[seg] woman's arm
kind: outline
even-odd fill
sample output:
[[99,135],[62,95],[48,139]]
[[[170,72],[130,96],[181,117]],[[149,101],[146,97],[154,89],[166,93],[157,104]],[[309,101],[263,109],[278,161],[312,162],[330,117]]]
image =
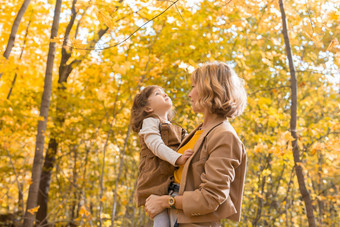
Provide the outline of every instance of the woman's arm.
[[[146,213],[152,218],[156,216],[156,215],[160,213],[164,210],[168,208],[170,208],[169,201],[170,196],[168,195],[159,196],[157,195],[150,195],[147,199],[146,201],[145,208]],[[183,197],[179,195],[177,196],[175,196],[175,208],[178,209],[182,209],[183,205],[183,203],[182,205]]]

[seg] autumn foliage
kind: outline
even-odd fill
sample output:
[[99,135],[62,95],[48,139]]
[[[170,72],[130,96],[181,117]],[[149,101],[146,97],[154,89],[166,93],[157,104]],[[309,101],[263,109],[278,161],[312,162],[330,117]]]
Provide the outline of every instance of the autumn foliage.
[[[231,121],[246,147],[249,161],[245,189],[241,222],[237,224],[223,219],[223,226],[307,226],[307,219],[294,168],[290,128],[290,74],[282,31],[281,15],[278,1],[221,1],[200,0],[194,1],[155,1],[63,0],[57,38],[50,40],[55,1],[31,1],[19,25],[13,48],[8,59],[3,56],[16,15],[24,1],[10,0],[0,4],[0,176],[0,226],[3,217],[10,216],[11,222],[22,222],[30,186],[38,123],[44,85],[44,80],[50,42],[56,43],[52,88],[45,140],[43,172],[49,177],[47,193],[48,199],[44,222],[48,222],[57,226],[148,226],[150,222],[143,209],[136,207],[134,197],[139,159],[138,137],[129,128],[130,109],[134,95],[145,86],[155,84],[163,87],[172,99],[176,110],[175,120],[189,132],[201,122],[201,116],[192,112],[187,95],[191,87],[190,72],[201,63],[212,61],[221,61],[229,63],[245,81],[248,95],[248,106],[242,116]],[[303,168],[307,189],[311,196],[316,224],[320,226],[335,226],[339,223],[340,157],[339,87],[340,69],[340,25],[339,4],[337,0],[312,1],[285,1],[285,7],[298,87],[297,132],[301,163],[295,163]],[[36,207],[27,211],[37,215],[44,205],[38,203]]]

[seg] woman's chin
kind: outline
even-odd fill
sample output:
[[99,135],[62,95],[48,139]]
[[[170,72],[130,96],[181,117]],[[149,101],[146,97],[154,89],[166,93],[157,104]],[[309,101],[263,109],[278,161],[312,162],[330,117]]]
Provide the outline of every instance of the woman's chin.
[[202,113],[202,111],[198,108],[192,107],[193,112],[198,113]]

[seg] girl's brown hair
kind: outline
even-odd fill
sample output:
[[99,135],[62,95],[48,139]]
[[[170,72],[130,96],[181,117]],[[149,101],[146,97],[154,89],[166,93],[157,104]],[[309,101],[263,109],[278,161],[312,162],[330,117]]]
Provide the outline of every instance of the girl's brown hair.
[[[159,117],[155,114],[146,111],[146,108],[148,104],[148,99],[155,89],[158,88],[162,89],[162,88],[156,85],[151,85],[146,87],[141,91],[141,92],[136,95],[134,99],[133,104],[131,111],[131,116],[130,123],[133,131],[137,132],[138,133],[142,127],[143,121],[145,119],[149,117],[154,117],[158,118]],[[171,120],[173,116],[173,112],[171,110],[168,115],[168,120],[170,121]]]
[[243,79],[239,78],[235,72],[226,64],[221,62],[215,62],[213,63],[207,63],[196,69],[191,75],[191,79],[195,84],[197,88],[198,92],[198,106],[202,108],[206,108],[212,113],[220,115],[227,118],[233,118],[239,116],[244,110],[246,106],[247,99],[247,95],[244,87],[244,83]]

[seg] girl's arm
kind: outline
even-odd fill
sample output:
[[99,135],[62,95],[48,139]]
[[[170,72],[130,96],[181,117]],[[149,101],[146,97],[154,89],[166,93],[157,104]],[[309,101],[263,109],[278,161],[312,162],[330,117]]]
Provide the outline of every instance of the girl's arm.
[[165,144],[161,137],[159,129],[159,126],[160,120],[156,118],[146,118],[143,122],[142,128],[139,133],[139,135],[143,135],[144,136],[144,140],[147,146],[156,156],[165,161],[166,161],[175,166],[181,163],[176,163],[177,159],[179,161],[182,159],[179,159],[182,155],[173,150],[167,146]]

